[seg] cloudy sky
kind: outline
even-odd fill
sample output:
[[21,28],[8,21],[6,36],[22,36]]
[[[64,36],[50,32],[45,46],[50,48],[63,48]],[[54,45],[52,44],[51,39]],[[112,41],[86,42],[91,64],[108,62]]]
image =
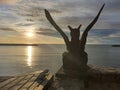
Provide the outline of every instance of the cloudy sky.
[[120,44],[120,0],[0,0],[0,43],[38,43],[42,44],[45,43],[49,44],[56,43],[64,43],[60,35],[47,20],[44,13],[44,9],[48,9],[51,14],[56,22],[68,36],[69,38],[69,31],[67,27],[69,24],[73,27],[78,27],[80,23],[81,24],[82,24],[81,32],[83,32],[85,28],[94,18],[98,12],[103,3],[105,3],[106,4],[104,9],[102,12],[100,17],[98,21],[89,33],[87,43],[90,44]]

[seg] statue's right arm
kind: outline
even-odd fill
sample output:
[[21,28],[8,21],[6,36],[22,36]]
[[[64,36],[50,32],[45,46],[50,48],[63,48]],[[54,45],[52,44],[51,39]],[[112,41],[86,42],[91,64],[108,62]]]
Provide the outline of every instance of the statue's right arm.
[[105,5],[106,4],[103,4],[97,15],[94,19],[87,27],[83,33],[82,38],[81,36],[81,40],[80,43],[82,47],[83,45],[83,49],[85,47],[87,36],[89,31],[94,25],[97,21]]
[[45,14],[48,20],[54,27],[62,36],[64,40],[68,50],[69,50],[70,43],[68,37],[67,36],[61,29],[55,22],[48,11],[48,10],[45,9]]

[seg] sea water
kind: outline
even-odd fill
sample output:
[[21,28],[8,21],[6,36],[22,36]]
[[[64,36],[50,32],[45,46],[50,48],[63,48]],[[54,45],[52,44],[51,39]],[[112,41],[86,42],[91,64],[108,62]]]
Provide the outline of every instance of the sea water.
[[[47,69],[51,70],[49,71],[54,74],[62,65],[62,53],[66,51],[66,49],[65,45],[48,45],[42,44],[38,46],[0,46],[0,76],[13,76],[20,75],[28,73],[39,70],[43,70]],[[86,47],[86,51],[88,54],[88,64],[99,66],[110,67],[120,67],[120,47],[113,47],[110,45],[87,45]]]

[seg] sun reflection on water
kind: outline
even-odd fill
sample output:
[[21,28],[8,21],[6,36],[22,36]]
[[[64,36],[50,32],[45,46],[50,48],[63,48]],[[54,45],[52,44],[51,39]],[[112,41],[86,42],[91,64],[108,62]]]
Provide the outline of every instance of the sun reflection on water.
[[32,46],[28,46],[27,49],[27,57],[28,55],[27,61],[27,65],[30,66],[32,65]]

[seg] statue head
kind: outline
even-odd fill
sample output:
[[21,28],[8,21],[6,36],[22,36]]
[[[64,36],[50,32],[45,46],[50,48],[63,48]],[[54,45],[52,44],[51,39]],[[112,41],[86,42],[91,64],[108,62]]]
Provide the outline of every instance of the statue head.
[[68,26],[69,30],[70,30],[70,34],[72,38],[79,38],[80,34],[80,29],[81,25],[80,24],[78,28],[73,28],[70,26]]

